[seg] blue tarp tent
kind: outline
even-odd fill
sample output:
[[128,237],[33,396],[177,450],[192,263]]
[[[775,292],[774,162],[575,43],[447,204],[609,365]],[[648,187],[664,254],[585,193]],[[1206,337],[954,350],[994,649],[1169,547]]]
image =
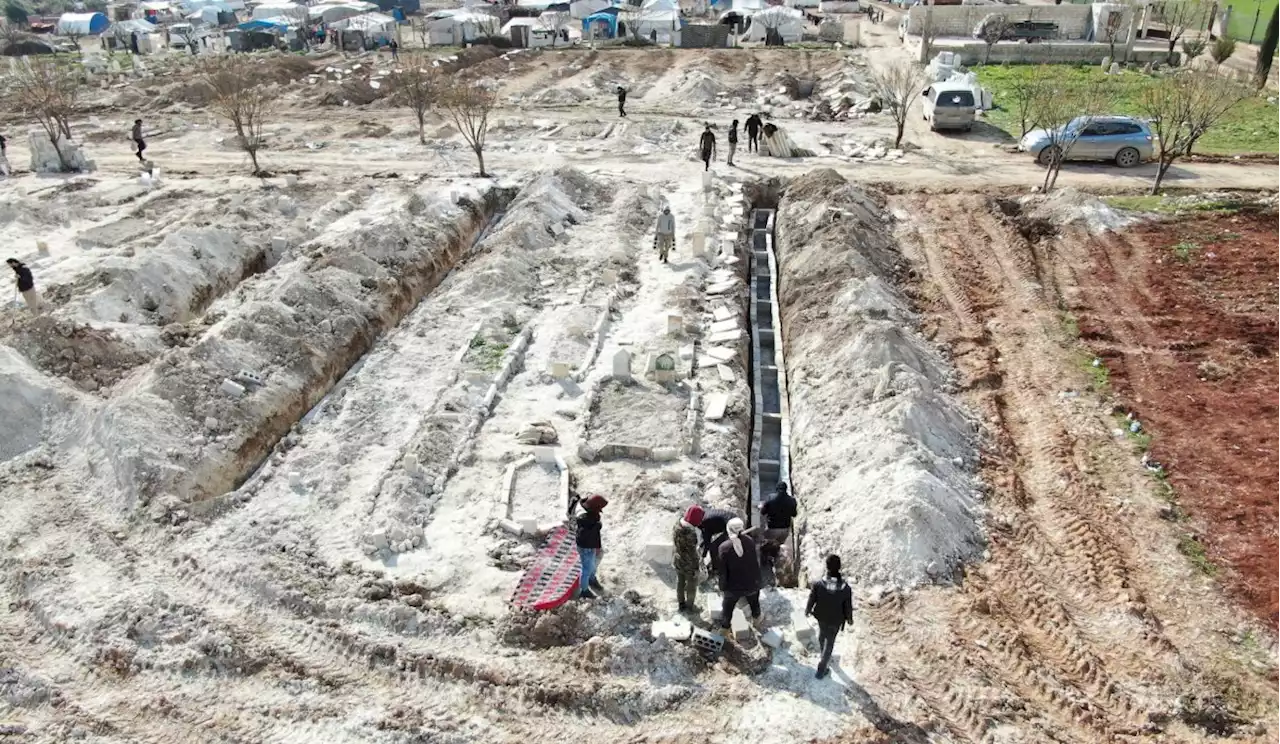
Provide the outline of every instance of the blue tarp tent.
[[289,26],[286,22],[278,18],[268,18],[264,19],[256,19],[239,24],[238,28],[243,31],[254,31],[272,33],[283,33],[288,30]]
[[603,29],[605,38],[614,38],[617,34],[618,14],[620,10],[618,7],[609,7],[583,18],[583,35],[589,37],[591,28],[594,25]]

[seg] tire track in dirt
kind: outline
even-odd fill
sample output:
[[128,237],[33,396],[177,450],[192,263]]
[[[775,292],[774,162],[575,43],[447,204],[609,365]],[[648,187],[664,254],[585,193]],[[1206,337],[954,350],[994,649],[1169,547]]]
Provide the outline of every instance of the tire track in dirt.
[[[993,483],[991,561],[969,571],[962,594],[971,611],[949,613],[946,622],[956,648],[938,652],[908,626],[886,619],[884,608],[870,617],[882,634],[913,636],[909,675],[934,691],[923,696],[959,739],[984,742],[995,720],[1040,721],[1039,726],[1056,730],[1065,741],[1106,741],[1139,731],[1147,713],[1134,693],[1148,688],[1150,680],[1170,678],[1183,664],[1155,623],[1133,616],[1135,575],[1123,532],[1113,529],[1116,519],[1107,489],[1082,473],[1080,462],[1086,460],[1052,402],[1060,377],[1057,352],[1049,341],[1056,317],[1042,282],[1054,280],[1054,269],[1003,219],[984,195],[902,196],[897,212],[910,215],[914,228],[902,236],[904,252],[936,292],[932,304],[939,317],[941,340],[958,343],[957,361],[971,402],[987,418],[994,444],[983,460],[988,482]],[[1026,708],[1011,715],[981,701],[999,700],[1001,688],[1015,690]],[[975,669],[988,684],[966,693],[951,681],[972,678]],[[1128,609],[1123,623],[1108,619]],[[973,346],[986,347],[987,353],[974,353]]]

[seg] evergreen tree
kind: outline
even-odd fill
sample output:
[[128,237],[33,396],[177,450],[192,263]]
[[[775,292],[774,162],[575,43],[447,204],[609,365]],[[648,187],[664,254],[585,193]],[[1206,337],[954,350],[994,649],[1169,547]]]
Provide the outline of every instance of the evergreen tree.
[[1259,50],[1257,60],[1255,72],[1255,83],[1259,89],[1265,86],[1277,48],[1278,22],[1280,18],[1280,7],[1274,9]]

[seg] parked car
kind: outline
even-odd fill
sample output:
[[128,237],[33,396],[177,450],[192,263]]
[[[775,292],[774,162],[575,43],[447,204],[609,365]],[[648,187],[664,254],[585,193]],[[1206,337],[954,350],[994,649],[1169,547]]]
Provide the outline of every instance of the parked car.
[[971,86],[945,82],[935,82],[922,93],[923,118],[930,123],[930,129],[934,131],[941,129],[960,129],[966,131],[971,130],[975,120],[977,103]]
[[1038,129],[1028,132],[1019,143],[1019,149],[1031,153],[1041,165],[1046,165],[1052,160],[1055,148],[1061,149],[1058,144],[1070,139],[1070,134],[1080,129],[1079,135],[1066,149],[1063,160],[1109,160],[1121,167],[1133,167],[1153,156],[1153,136],[1146,122],[1131,117],[1117,116],[1100,117],[1079,117],[1071,121],[1064,129],[1066,136],[1055,136],[1047,129]]

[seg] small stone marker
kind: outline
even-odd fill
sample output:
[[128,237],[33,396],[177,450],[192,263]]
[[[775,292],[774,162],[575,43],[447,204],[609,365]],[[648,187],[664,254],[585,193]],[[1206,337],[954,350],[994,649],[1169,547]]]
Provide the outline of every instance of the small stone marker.
[[402,459],[402,466],[406,474],[412,477],[417,475],[419,471],[419,465],[417,457],[412,454],[406,454]]
[[707,396],[707,406],[705,415],[705,419],[714,421],[723,418],[726,412],[728,401],[728,395],[724,393],[712,393]]
[[683,316],[677,313],[667,313],[667,333],[677,334],[683,332]]
[[732,383],[736,381],[736,375],[732,369],[726,365],[722,364],[717,364],[717,370],[720,380],[727,383]]
[[549,373],[553,378],[558,379],[567,378],[570,374],[570,368],[568,364],[563,362],[552,362],[549,369]]
[[704,191],[708,192],[712,190],[713,184],[712,174],[708,171],[704,171],[702,174],[702,186]]
[[612,376],[616,379],[624,381],[631,381],[631,353],[625,349],[621,349],[614,354],[612,361]]
[[389,541],[385,530],[376,530],[370,534],[370,541],[377,550],[387,550],[389,547]]
[[293,471],[288,474],[288,479],[290,487],[294,489],[300,488],[303,486],[302,473],[295,471]]
[[653,360],[655,380],[659,382],[668,382],[674,379],[676,375],[676,361],[673,355],[669,353],[658,354]]

